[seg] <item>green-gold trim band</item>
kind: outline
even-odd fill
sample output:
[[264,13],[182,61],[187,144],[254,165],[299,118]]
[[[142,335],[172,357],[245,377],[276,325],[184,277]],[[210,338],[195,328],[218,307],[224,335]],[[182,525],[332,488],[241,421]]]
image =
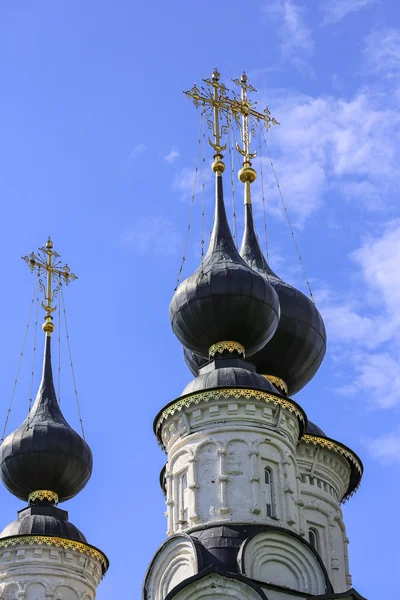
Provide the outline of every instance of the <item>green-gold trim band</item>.
[[54,502],[55,505],[57,505],[59,501],[59,497],[57,493],[50,490],[45,490],[39,489],[41,490],[36,490],[30,493],[28,499],[29,502],[32,503],[37,500],[42,501],[46,500],[50,502]]
[[272,403],[276,406],[280,406],[295,414],[300,421],[305,425],[305,419],[304,414],[301,410],[295,403],[288,399],[283,398],[261,390],[246,388],[221,388],[197,393],[178,399],[163,410],[155,426],[156,433],[162,424],[168,417],[173,415],[177,412],[180,412],[183,408],[187,408],[193,404],[198,404],[201,402],[207,402],[211,400],[217,400],[221,398],[227,398],[231,397],[238,398],[253,399],[267,403]]
[[109,564],[108,560],[102,552],[92,546],[76,541],[54,536],[27,535],[25,536],[17,536],[0,539],[0,548],[4,548],[13,547],[26,544],[32,545],[36,544],[40,545],[51,546],[58,548],[62,548],[65,550],[70,550],[77,551],[99,561],[102,566],[103,576],[108,568]]
[[245,349],[243,345],[235,341],[223,341],[213,344],[209,349],[209,357],[212,358],[219,354],[223,354],[223,352],[227,351],[232,354],[235,351],[245,357]]
[[339,444],[327,439],[318,437],[309,434],[305,434],[299,439],[307,444],[311,443],[327,449],[332,450],[341,455],[355,465],[361,476],[363,472],[363,468],[355,456],[351,451],[344,448]]

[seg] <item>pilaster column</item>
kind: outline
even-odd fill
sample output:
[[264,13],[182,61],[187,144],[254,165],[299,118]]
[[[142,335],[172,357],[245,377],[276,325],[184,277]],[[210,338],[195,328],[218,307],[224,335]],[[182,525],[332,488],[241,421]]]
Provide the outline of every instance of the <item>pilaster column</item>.
[[254,514],[260,514],[261,510],[259,502],[260,496],[260,483],[259,456],[259,452],[254,448],[249,452],[251,464],[251,476],[250,480],[252,488],[252,493],[253,505],[250,511]]
[[226,472],[226,451],[224,447],[220,447],[217,451],[217,454],[219,458],[220,475],[218,479],[220,486],[220,514],[224,514],[229,513],[228,501],[227,494],[227,488],[228,476]]
[[198,507],[198,495],[197,490],[199,489],[197,469],[197,458],[192,455],[188,460],[188,487],[190,491],[191,495],[191,500],[188,507],[189,511],[188,515],[190,522],[196,522],[199,520]]
[[172,474],[167,467],[165,474],[166,480],[166,505],[167,527],[167,535],[169,536],[174,533],[174,529],[173,506],[174,506],[172,484]]
[[290,481],[288,469],[287,467],[291,465],[290,461],[284,460],[282,464],[283,468],[284,482],[284,488],[286,511],[286,522],[291,526],[296,524],[297,520],[294,511],[294,507],[295,505],[293,496],[294,494]]

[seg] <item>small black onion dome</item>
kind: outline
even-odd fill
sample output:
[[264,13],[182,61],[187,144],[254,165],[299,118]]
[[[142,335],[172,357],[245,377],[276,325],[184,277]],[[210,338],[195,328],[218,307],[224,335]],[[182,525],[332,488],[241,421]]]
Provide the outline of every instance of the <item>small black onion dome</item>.
[[46,335],[44,362],[42,379],[38,393],[30,414],[20,427],[6,438],[0,447],[0,477],[7,489],[21,500],[27,500],[30,493],[41,489],[57,492],[60,501],[65,501],[75,496],[86,484],[91,476],[93,463],[91,450],[88,445],[69,425],[62,414],[56,397],[53,380],[51,362],[51,337]]
[[181,395],[185,395],[201,391],[206,389],[219,388],[228,388],[233,387],[259,389],[274,394],[278,394],[277,389],[267,380],[261,375],[243,368],[237,367],[223,367],[201,374],[189,383],[185,388]]
[[319,437],[326,437],[326,435],[317,425],[310,421],[309,420],[307,426],[305,434],[316,436]]
[[216,176],[216,203],[213,228],[208,250],[203,262],[197,270],[178,287],[172,299],[169,311],[173,331],[183,345],[201,355],[208,357],[210,346],[222,341],[236,341],[244,347],[247,357],[264,346],[275,332],[279,319],[279,303],[277,295],[268,281],[250,268],[240,256],[235,246],[227,220],[223,197],[222,176]]
[[6,526],[4,530],[0,533],[0,538],[19,536],[31,536],[35,535],[46,536],[53,536],[76,541],[83,543],[87,543],[86,537],[79,531],[77,527],[70,522],[65,518],[60,517],[57,512],[65,513],[65,511],[61,511],[52,507],[56,515],[46,514],[30,514],[30,508],[20,511],[18,519]]
[[183,347],[184,358],[185,362],[192,374],[196,377],[199,373],[199,369],[205,365],[209,360],[196,354],[187,348]]
[[329,442],[333,443],[334,447],[341,448],[345,451],[340,453],[347,461],[350,468],[350,477],[348,487],[341,501],[343,503],[345,502],[356,492],[360,485],[364,468],[361,460],[354,451],[345,445],[327,436],[322,429],[309,420],[308,422],[305,434],[321,438],[324,438]]
[[255,232],[251,205],[245,205],[245,230],[240,253],[252,269],[266,276],[279,298],[281,313],[280,321],[273,337],[267,345],[251,357],[250,361],[255,365],[258,372],[263,374],[276,376],[284,380],[288,388],[288,395],[293,395],[304,387],[314,376],[322,363],[326,350],[326,332],[323,320],[316,306],[301,292],[283,281],[271,270],[262,253]]

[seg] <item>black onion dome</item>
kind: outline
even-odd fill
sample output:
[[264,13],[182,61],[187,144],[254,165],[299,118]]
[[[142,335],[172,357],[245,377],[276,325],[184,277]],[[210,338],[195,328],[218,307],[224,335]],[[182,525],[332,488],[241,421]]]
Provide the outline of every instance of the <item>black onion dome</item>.
[[246,355],[250,355],[264,346],[276,330],[279,318],[279,303],[277,295],[268,281],[250,268],[240,256],[235,246],[227,220],[223,197],[222,176],[216,176],[216,203],[213,228],[208,250],[203,262],[197,270],[179,286],[172,299],[169,312],[173,331],[183,345],[203,356],[208,356],[209,349],[212,345],[222,341],[234,341],[240,343],[245,349]]
[[251,205],[245,205],[245,230],[240,253],[252,269],[266,276],[279,298],[281,313],[280,321],[273,337],[267,345],[250,358],[259,373],[278,377],[286,382],[288,389],[288,395],[292,395],[299,391],[313,378],[321,364],[326,350],[326,331],[321,315],[313,303],[301,292],[283,281],[271,270],[262,253],[255,232]]
[[278,394],[277,389],[267,380],[263,376],[244,368],[236,367],[225,367],[223,368],[218,368],[202,374],[197,377],[188,384],[181,395],[185,395],[201,391],[206,389],[219,388],[249,388],[262,390],[274,394]]
[[67,520],[68,516],[67,512],[52,506],[44,507],[29,507],[18,512],[18,519],[6,526],[4,530],[0,533],[0,538],[19,536],[31,536],[35,535],[48,536],[54,536],[77,541],[83,543],[87,543],[87,539],[77,527]]
[[306,434],[315,436],[320,437],[326,437],[326,434],[317,425],[310,421],[309,420],[307,426],[306,430]]
[[49,490],[57,493],[60,501],[65,501],[75,496],[87,484],[92,472],[92,454],[88,445],[69,425],[62,414],[56,397],[53,380],[51,362],[51,338],[46,335],[44,362],[42,379],[38,393],[30,414],[18,429],[9,435],[0,446],[0,477],[7,489],[20,499],[27,500],[30,493],[36,490]]
[[185,362],[192,374],[196,377],[199,373],[199,369],[205,365],[209,360],[196,354],[187,348],[183,347],[184,358]]
[[307,435],[325,439],[333,445],[333,450],[340,453],[348,462],[350,469],[350,477],[348,487],[341,501],[343,503],[345,502],[356,492],[360,485],[364,468],[361,460],[354,451],[342,443],[328,437],[322,429],[312,422],[308,421],[305,433]]

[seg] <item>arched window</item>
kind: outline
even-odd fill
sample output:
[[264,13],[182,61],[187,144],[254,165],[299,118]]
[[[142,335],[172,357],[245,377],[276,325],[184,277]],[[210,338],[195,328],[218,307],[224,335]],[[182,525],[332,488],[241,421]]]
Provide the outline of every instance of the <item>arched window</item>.
[[314,550],[319,551],[319,535],[317,530],[313,528],[309,528],[309,540],[310,544]]
[[11,584],[7,585],[0,598],[4,598],[4,600],[17,600],[19,596],[19,589],[17,585],[15,584]]
[[185,472],[180,476],[179,483],[179,521],[185,523],[188,519],[188,496],[187,498],[188,491],[187,472]]
[[274,498],[273,481],[273,477],[271,468],[267,467],[264,470],[265,491],[266,505],[266,517],[275,517]]

